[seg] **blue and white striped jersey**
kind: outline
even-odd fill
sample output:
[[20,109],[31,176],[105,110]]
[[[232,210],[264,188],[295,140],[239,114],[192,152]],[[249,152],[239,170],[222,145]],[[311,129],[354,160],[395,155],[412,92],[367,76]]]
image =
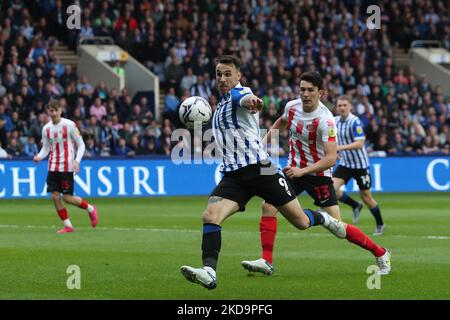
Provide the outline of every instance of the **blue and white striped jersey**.
[[[340,116],[336,116],[335,118],[337,130],[338,145],[345,145],[350,144],[356,141],[365,139],[365,136],[362,124],[358,117],[350,113],[348,117],[344,119]],[[340,157],[339,165],[352,169],[365,169],[369,167],[369,161],[367,153],[364,146],[362,149],[340,151]]]
[[212,126],[217,149],[222,155],[223,161],[219,171],[224,172],[230,172],[268,158],[268,154],[263,149],[260,140],[259,113],[252,114],[249,110],[241,106],[243,98],[253,93],[251,89],[247,87],[242,87],[239,82],[228,94],[221,96],[216,110],[213,116]]

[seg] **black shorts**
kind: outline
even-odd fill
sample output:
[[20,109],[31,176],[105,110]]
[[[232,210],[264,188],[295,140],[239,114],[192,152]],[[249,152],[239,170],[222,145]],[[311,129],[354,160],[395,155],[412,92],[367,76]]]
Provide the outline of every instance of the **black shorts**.
[[58,192],[64,194],[73,195],[74,187],[74,179],[73,172],[48,172],[47,181],[47,192]]
[[344,180],[346,185],[351,178],[355,179],[358,185],[360,190],[367,190],[371,188],[371,176],[369,168],[363,169],[353,169],[342,166],[338,166],[334,172],[333,176]]
[[210,197],[215,196],[231,200],[237,202],[239,206],[239,211],[244,211],[247,203],[252,197],[257,196],[263,199],[268,203],[276,207],[282,206],[296,198],[294,193],[286,179],[282,174],[274,169],[273,173],[268,175],[261,175],[261,168],[269,169],[270,165],[263,165],[256,163],[242,168],[232,172],[226,172],[220,182],[210,195]]
[[314,199],[314,204],[319,207],[330,207],[338,204],[332,178],[323,176],[318,176],[307,175],[297,178],[289,179],[289,182],[294,191],[296,195],[298,195],[305,191]]

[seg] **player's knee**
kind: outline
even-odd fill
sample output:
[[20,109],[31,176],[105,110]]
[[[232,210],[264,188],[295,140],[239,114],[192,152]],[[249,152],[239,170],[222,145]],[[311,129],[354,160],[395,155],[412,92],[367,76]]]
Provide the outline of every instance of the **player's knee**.
[[276,216],[277,210],[275,207],[265,202],[263,202],[261,206],[262,210],[263,217],[264,216]]
[[297,228],[301,230],[304,230],[309,228],[310,226],[310,222],[309,218],[305,215],[304,217],[299,217],[301,218],[297,219],[294,225]]
[[369,195],[363,194],[361,197],[364,203],[367,205],[371,204],[373,201],[372,197]]
[[60,196],[59,193],[52,193],[52,200],[54,201],[58,201],[60,200]]
[[297,228],[301,230],[304,230],[309,228],[310,226],[310,222],[308,221],[302,221],[304,220],[301,221],[297,224],[296,225]]
[[209,208],[206,208],[203,214],[203,223],[208,223],[219,224],[218,221],[218,214]]

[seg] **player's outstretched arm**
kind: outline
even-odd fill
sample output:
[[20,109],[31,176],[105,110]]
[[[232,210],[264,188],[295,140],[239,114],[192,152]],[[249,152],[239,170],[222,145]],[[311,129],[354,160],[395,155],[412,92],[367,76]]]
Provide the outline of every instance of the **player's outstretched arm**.
[[259,112],[262,108],[263,107],[263,103],[262,99],[261,99],[256,96],[252,94],[250,94],[248,95],[242,99],[241,106],[247,109],[253,113]]
[[284,130],[286,129],[288,125],[288,121],[286,120],[284,116],[280,116],[275,122],[267,133],[262,140],[262,145],[264,148],[267,144],[267,142],[271,140],[273,130]]

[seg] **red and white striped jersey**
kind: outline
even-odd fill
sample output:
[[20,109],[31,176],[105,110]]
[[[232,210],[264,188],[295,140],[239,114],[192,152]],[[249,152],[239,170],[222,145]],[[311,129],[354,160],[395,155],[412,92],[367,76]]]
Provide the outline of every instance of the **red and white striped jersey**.
[[[73,162],[75,158],[79,163],[83,156],[85,149],[85,145],[79,132],[74,122],[62,117],[59,123],[55,124],[51,121],[44,126],[42,130],[42,137],[43,147],[38,155],[40,161],[43,159],[50,153],[48,165],[48,170],[52,172],[73,172]],[[77,149],[76,159],[74,149],[75,145]]]
[[[283,116],[288,122],[290,150],[288,161],[288,166],[303,168],[314,164],[324,157],[324,142],[332,142],[336,141],[336,126],[334,116],[325,105],[320,102],[318,108],[314,111],[309,113],[304,111],[301,99],[298,99],[287,102]],[[332,177],[332,172],[331,168],[322,172],[314,173],[311,175]]]

